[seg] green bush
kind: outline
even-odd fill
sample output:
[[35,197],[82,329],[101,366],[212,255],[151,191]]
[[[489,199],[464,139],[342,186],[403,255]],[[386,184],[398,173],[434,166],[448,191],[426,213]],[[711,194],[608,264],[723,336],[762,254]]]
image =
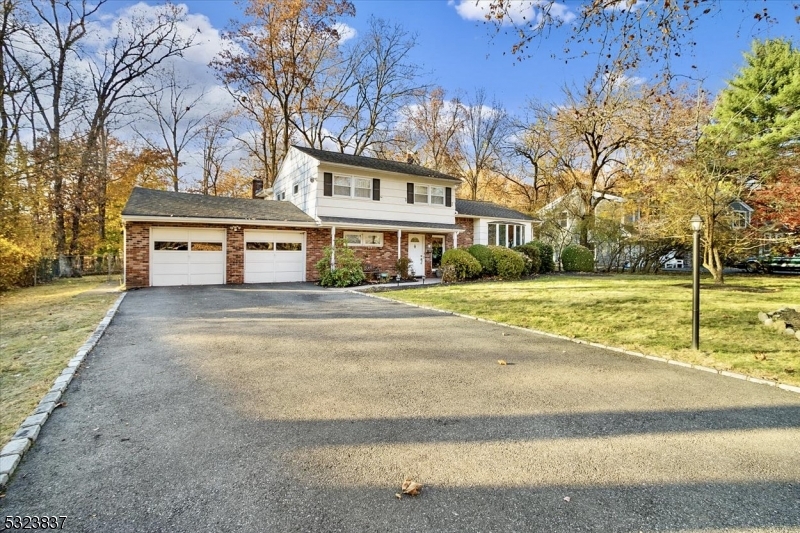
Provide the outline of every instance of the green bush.
[[335,242],[335,264],[336,268],[331,269],[331,260],[333,253],[333,249],[329,246],[324,248],[324,257],[319,261],[315,265],[320,277],[320,285],[326,287],[345,287],[357,285],[363,282],[365,279],[362,266],[362,261],[355,257],[354,251],[346,245],[345,239],[337,239]]
[[525,268],[523,272],[524,275],[530,275],[539,273],[542,265],[542,261],[540,251],[538,247],[530,243],[518,246],[517,246],[512,249],[523,254],[525,258]]
[[552,246],[542,241],[535,240],[526,244],[526,246],[534,246],[539,249],[539,255],[541,260],[541,264],[538,271],[540,273],[547,273],[555,271],[554,250]]
[[585,247],[577,244],[571,244],[564,249],[561,255],[561,261],[564,271],[571,272],[594,272],[594,257],[592,251]]
[[481,272],[481,263],[466,251],[462,249],[451,249],[444,252],[441,262],[443,270],[443,281],[461,281],[477,277]]
[[495,262],[492,253],[486,245],[475,244],[467,248],[467,252],[477,260],[481,266],[481,274],[484,276],[491,276],[496,274]]
[[400,257],[396,262],[395,267],[396,273],[400,275],[401,279],[406,280],[412,279],[415,275],[411,261],[409,257]]
[[9,240],[0,237],[0,290],[7,290],[13,287],[23,285],[27,276],[29,270],[35,267],[36,258],[35,254],[18,246]]
[[525,262],[523,254],[502,246],[488,246],[488,249],[491,251],[497,276],[504,279],[518,279],[522,274],[525,267]]

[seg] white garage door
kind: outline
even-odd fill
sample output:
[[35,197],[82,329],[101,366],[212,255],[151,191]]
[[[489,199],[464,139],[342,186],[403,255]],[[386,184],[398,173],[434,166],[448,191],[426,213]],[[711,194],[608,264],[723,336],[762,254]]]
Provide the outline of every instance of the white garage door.
[[303,232],[247,230],[244,233],[245,242],[244,263],[244,283],[263,283],[305,281],[305,241]]
[[151,286],[199,285],[224,284],[225,266],[225,230],[206,228],[152,228],[151,233]]

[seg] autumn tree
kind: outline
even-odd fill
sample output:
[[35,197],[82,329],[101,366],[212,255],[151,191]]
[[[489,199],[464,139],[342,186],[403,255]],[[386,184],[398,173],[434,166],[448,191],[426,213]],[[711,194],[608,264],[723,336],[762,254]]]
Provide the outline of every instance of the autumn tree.
[[407,154],[416,163],[441,172],[455,172],[458,167],[458,159],[462,154],[460,143],[465,119],[464,108],[459,97],[454,97],[448,100],[444,88],[436,87],[430,91],[417,96],[412,104],[402,109],[402,121],[399,134],[401,150],[405,149],[406,153],[395,154],[396,157],[405,159]]
[[[236,46],[225,49],[213,63],[223,81],[239,102],[258,103],[247,107],[249,112],[260,110],[269,111],[271,116],[257,117],[258,122],[278,123],[276,130],[280,135],[271,146],[264,145],[264,162],[270,163],[265,169],[265,184],[270,187],[277,173],[277,166],[291,144],[293,132],[292,127],[303,104],[311,98],[322,70],[330,67],[328,59],[339,38],[336,24],[340,18],[355,15],[355,9],[349,0],[290,0],[279,2],[263,0],[250,0],[244,6],[245,20],[234,23],[234,29],[226,35]],[[264,131],[263,142],[270,139],[268,132]]]

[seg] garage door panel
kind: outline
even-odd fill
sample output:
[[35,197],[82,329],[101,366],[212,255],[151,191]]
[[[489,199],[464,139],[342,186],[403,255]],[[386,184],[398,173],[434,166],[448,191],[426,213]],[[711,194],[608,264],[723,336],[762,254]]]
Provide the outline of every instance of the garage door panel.
[[[245,268],[244,279],[245,283],[263,283],[303,281],[305,273],[304,234],[299,232],[263,231],[251,230],[245,232]],[[246,243],[260,243],[251,245]]]
[[225,266],[225,230],[210,228],[153,228],[151,232],[152,250],[151,273],[153,286],[159,286],[224,284]]

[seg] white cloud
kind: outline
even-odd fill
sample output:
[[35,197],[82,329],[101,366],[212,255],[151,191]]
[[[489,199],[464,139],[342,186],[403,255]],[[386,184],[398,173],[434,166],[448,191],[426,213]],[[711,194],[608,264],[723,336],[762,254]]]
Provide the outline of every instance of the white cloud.
[[[502,20],[503,25],[540,24],[543,18],[543,11],[548,11],[552,18],[561,22],[568,23],[575,19],[576,15],[564,4],[551,0],[511,0],[506,5],[505,13]],[[465,20],[484,21],[492,15],[491,6],[497,0],[449,0],[448,4],[455,7],[457,13]]]
[[347,41],[356,37],[357,33],[356,29],[344,23],[339,22],[334,24],[334,28],[337,32],[339,36],[339,45]]

